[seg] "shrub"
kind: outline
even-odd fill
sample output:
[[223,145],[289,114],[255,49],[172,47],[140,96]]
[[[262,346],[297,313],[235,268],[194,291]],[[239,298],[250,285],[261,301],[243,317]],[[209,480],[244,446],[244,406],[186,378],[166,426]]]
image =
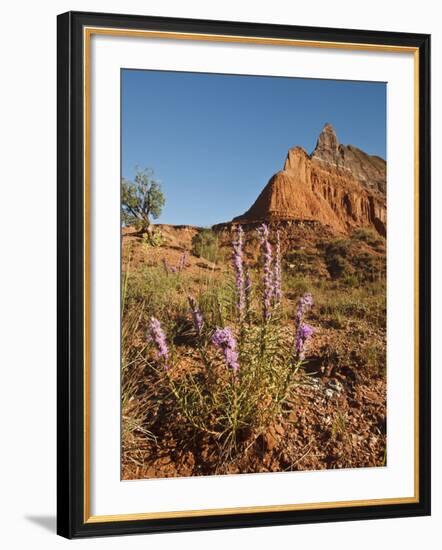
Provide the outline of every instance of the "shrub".
[[[333,279],[340,279],[349,286],[353,286],[358,283],[377,281],[385,277],[386,269],[385,254],[379,254],[384,245],[382,239],[375,237],[367,230],[360,230],[354,233],[352,239],[341,239],[326,243],[324,247],[324,255],[328,272]],[[376,249],[376,252],[371,251],[366,245],[368,240]],[[360,236],[357,239],[355,234]],[[361,242],[366,243],[361,246]]]
[[327,264],[328,270],[330,274],[334,279],[350,275],[352,271],[351,264],[344,258],[338,254],[334,254],[327,257]]
[[218,240],[216,233],[210,229],[204,228],[199,231],[192,239],[192,252],[195,256],[204,258],[209,261],[216,263],[221,259],[221,257]]
[[363,252],[354,256],[353,261],[354,266],[358,274],[358,277],[361,282],[370,281],[372,282],[384,278],[386,274],[386,264],[384,256],[379,257],[367,252]]
[[154,247],[158,247],[162,246],[164,242],[164,238],[162,233],[160,229],[150,227],[150,233],[143,233],[142,237],[142,241],[143,245],[147,248]]
[[333,241],[327,244],[325,248],[325,261],[331,277],[335,279],[345,276],[351,275],[353,271],[351,264],[348,259],[349,255],[350,241],[346,240],[336,240],[338,241]]
[[368,228],[360,228],[355,230],[352,235],[352,239],[364,242],[371,246],[375,248],[380,244],[382,244],[384,241],[376,231],[372,229]]
[[348,257],[350,252],[351,246],[351,241],[347,239],[339,239],[330,242],[326,244],[326,256],[340,256],[344,258]]
[[[187,369],[182,373],[174,371],[176,353],[171,339],[159,320],[154,317],[150,318],[150,341],[155,358],[152,365],[174,397],[176,405],[189,428],[209,435],[218,443],[223,456],[229,455],[237,449],[238,445],[255,434],[256,437],[282,413],[287,405],[299,369],[303,361],[306,345],[314,330],[303,320],[312,303],[312,296],[307,293],[299,300],[295,325],[291,330],[283,327],[281,321],[279,236],[274,252],[270,244],[268,228],[264,225],[260,228],[262,276],[259,293],[258,309],[254,309],[250,298],[252,285],[243,256],[243,235],[240,227],[233,247],[233,263],[235,275],[235,283],[230,294],[214,294],[221,312],[217,319],[218,325],[212,325],[213,319],[206,314],[214,309],[207,294],[202,301],[189,297],[189,308],[199,360],[198,369]],[[233,317],[228,321],[223,312],[227,304]],[[220,306],[220,299],[230,302]]]
[[294,274],[305,275],[316,275],[320,270],[320,258],[317,250],[295,249],[286,252],[285,259],[285,265],[287,270]]
[[343,276],[342,281],[343,285],[350,287],[357,287],[360,285],[360,281],[356,274],[352,273],[354,274],[348,274]]

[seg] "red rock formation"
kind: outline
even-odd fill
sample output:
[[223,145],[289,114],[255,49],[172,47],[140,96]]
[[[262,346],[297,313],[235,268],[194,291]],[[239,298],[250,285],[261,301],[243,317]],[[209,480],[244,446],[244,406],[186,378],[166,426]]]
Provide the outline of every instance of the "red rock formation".
[[272,177],[250,209],[244,214],[233,220],[235,222],[298,220],[315,220],[329,226],[339,232],[347,232],[358,227],[373,227],[382,235],[386,235],[386,206],[385,185],[386,163],[382,158],[370,156],[353,146],[340,145],[331,125],[326,124],[318,140],[315,150],[310,156],[302,147],[295,147],[289,150],[283,169]]
[[350,145],[346,146],[338,143],[335,131],[330,124],[326,124],[323,129],[319,137],[314,151],[311,156],[312,160],[329,167],[334,167],[343,172],[347,171],[367,189],[372,192],[385,195],[386,191],[386,161],[377,156],[371,156],[356,147]]

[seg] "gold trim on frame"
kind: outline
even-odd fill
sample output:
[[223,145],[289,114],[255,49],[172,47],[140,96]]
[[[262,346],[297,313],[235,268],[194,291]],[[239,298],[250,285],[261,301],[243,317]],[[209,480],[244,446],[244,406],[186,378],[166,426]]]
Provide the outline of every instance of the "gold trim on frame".
[[[84,312],[84,443],[84,522],[90,524],[107,522],[223,515],[339,508],[354,506],[409,504],[419,502],[419,319],[418,315],[419,307],[419,154],[419,51],[417,47],[288,39],[253,37],[196,33],[187,33],[92,27],[84,27],[83,32],[84,91]],[[109,515],[91,516],[90,447],[90,403],[91,399],[90,384],[90,250],[90,168],[91,164],[90,137],[90,108],[91,100],[90,77],[90,40],[93,34],[101,35],[164,39],[218,42],[317,48],[400,53],[413,53],[414,63],[414,286],[414,340],[415,344],[414,367],[414,495],[410,497],[311,503],[208,509]]]

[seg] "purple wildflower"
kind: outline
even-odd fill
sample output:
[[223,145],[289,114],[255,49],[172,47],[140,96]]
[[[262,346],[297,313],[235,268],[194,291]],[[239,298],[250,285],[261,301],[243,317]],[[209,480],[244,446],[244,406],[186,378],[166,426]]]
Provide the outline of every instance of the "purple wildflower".
[[305,293],[299,300],[298,302],[298,306],[296,316],[297,321],[298,325],[300,324],[303,316],[312,306],[313,304],[313,298],[311,294],[312,293]]
[[237,294],[237,307],[240,318],[244,312],[245,304],[244,272],[243,261],[243,237],[244,233],[242,228],[239,224],[237,231],[237,240],[232,242],[233,251],[232,258],[233,266],[235,274],[235,282]]
[[246,308],[248,312],[250,310],[251,302],[251,298],[252,284],[249,271],[247,270],[245,278],[245,283],[244,288],[245,294]]
[[263,276],[264,289],[263,296],[263,309],[264,317],[267,321],[270,317],[271,300],[274,293],[273,284],[273,275],[271,267],[272,265],[272,249],[269,240],[269,232],[267,224],[262,224],[258,231],[260,237],[263,262],[264,275]]
[[280,234],[278,230],[277,232],[276,251],[275,255],[274,270],[273,276],[275,281],[273,281],[274,285],[273,289],[275,302],[276,305],[280,303],[282,295],[281,284],[281,255],[280,238]]
[[200,337],[202,333],[203,323],[203,317],[201,312],[196,301],[192,296],[188,296],[188,299],[191,310],[193,323],[195,330]]
[[187,251],[183,251],[183,253],[182,253],[178,264],[177,269],[179,272],[183,271],[187,266]]
[[164,361],[164,368],[167,370],[169,367],[168,362],[169,356],[169,352],[166,340],[166,337],[159,320],[152,316],[149,322],[148,329],[148,339],[155,344],[158,354],[158,359]]
[[300,360],[304,359],[304,351],[306,342],[312,337],[314,333],[314,329],[309,325],[305,323],[301,323],[298,328],[296,336],[295,345],[295,349]]
[[296,324],[295,351],[300,360],[304,360],[304,351],[306,342],[312,337],[314,330],[311,326],[303,322],[303,318],[305,314],[313,305],[313,299],[311,293],[305,293],[299,300],[296,315]]
[[238,353],[236,349],[236,341],[234,336],[230,328],[226,327],[223,329],[217,327],[212,337],[212,343],[223,352],[224,358],[227,366],[232,369],[235,374],[239,368],[238,357]]
[[162,260],[162,261],[165,272],[167,275],[169,272],[169,266],[167,261],[164,257]]

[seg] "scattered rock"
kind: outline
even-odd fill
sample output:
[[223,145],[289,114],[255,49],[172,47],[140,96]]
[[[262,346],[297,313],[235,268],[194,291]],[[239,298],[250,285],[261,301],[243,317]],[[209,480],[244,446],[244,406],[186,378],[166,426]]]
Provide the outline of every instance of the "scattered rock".
[[329,388],[327,388],[324,393],[325,393],[325,396],[329,399],[333,398],[334,394],[333,390],[332,390]]
[[342,383],[337,380],[333,379],[335,380],[330,380],[328,383],[329,388],[339,394],[342,392],[343,388],[343,387]]

